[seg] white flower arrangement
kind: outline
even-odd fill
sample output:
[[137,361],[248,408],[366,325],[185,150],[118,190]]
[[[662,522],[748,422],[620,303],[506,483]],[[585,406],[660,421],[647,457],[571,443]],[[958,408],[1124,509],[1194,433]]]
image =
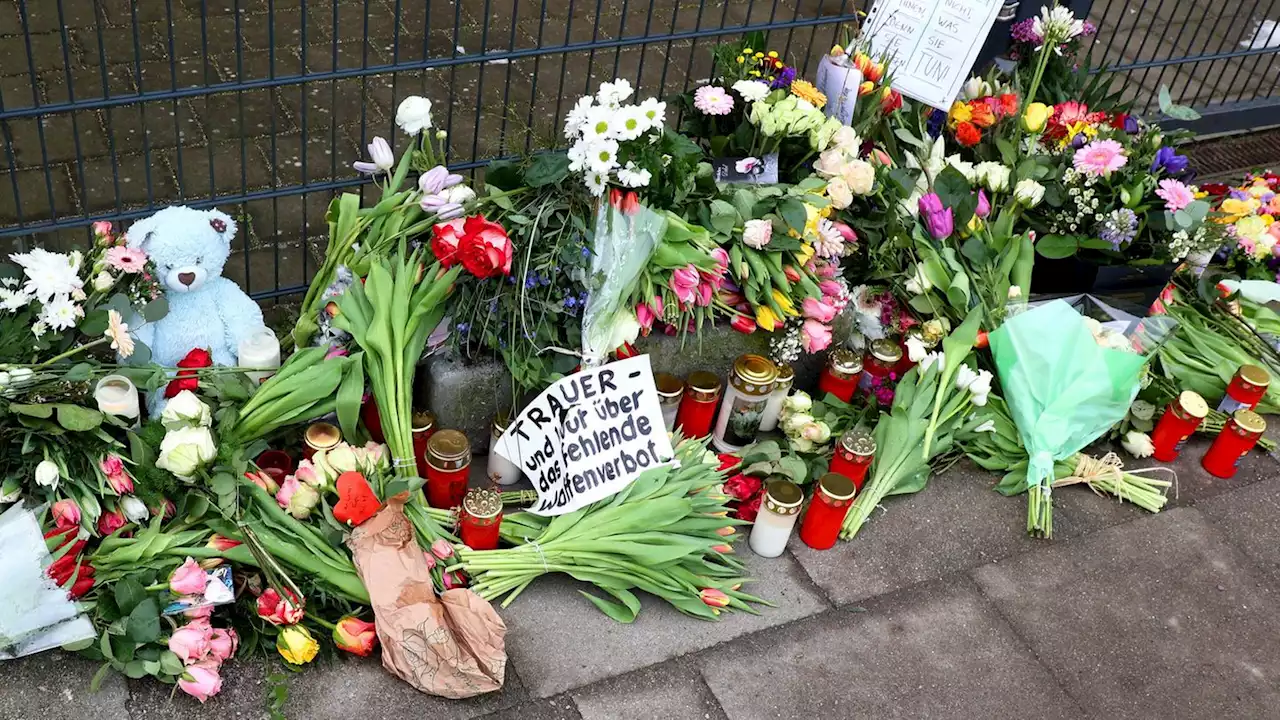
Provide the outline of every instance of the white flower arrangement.
[[639,151],[657,142],[665,131],[665,103],[649,98],[638,104],[622,104],[634,94],[630,83],[623,78],[611,82],[602,82],[595,96],[581,97],[567,115],[564,131],[566,139],[572,142],[568,155],[571,171],[582,173],[584,182],[594,196],[602,196],[611,183],[631,189],[646,187],[652,182],[654,172],[631,159],[639,155]]

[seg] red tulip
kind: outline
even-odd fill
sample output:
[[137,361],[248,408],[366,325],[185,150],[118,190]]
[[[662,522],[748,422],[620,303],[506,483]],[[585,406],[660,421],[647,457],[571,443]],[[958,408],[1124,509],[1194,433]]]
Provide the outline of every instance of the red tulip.
[[756,329],[756,324],[754,318],[744,314],[738,314],[731,319],[730,324],[733,329],[744,334],[752,334]]
[[378,644],[375,623],[363,621],[354,616],[347,616],[338,621],[332,633],[333,641],[339,649],[362,657],[370,655]]

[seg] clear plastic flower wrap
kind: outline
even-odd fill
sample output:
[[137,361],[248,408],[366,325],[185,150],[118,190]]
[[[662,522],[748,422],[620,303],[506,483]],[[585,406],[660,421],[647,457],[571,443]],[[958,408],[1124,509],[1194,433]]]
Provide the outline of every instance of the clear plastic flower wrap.
[[0,555],[0,660],[16,658],[61,646],[92,639],[96,636],[92,623],[82,614],[65,589],[59,587],[45,572],[53,560],[35,515],[18,503],[0,515],[0,545],[4,550]]

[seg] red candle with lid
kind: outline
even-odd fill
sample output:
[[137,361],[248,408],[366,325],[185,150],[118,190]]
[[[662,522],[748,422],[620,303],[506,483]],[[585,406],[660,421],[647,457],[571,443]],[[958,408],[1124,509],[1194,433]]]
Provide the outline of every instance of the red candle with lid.
[[382,443],[386,441],[382,429],[380,415],[378,406],[372,394],[368,394],[365,398],[361,408],[361,419],[372,440],[377,443]]
[[876,445],[874,439],[863,433],[851,430],[845,433],[836,444],[829,468],[830,473],[837,473],[850,479],[854,484],[859,492],[865,482],[867,473],[876,451]]
[[855,485],[849,478],[837,473],[828,473],[820,479],[802,523],[799,534],[801,540],[813,549],[824,550],[833,547],[838,537],[844,521],[856,493]]
[[830,393],[846,403],[851,402],[853,395],[859,384],[863,368],[863,362],[854,352],[846,349],[836,349],[829,354],[828,361],[819,378],[819,392],[820,396]]
[[429,506],[448,509],[461,505],[467,489],[471,459],[471,449],[468,440],[462,432],[452,429],[435,432],[428,441],[426,453],[427,469],[427,497]]
[[1217,410],[1224,413],[1231,414],[1240,409],[1254,410],[1265,395],[1269,386],[1270,378],[1265,369],[1256,365],[1246,364],[1239,368],[1226,388],[1226,394],[1219,403]]
[[1154,447],[1153,457],[1162,462],[1170,462],[1176,459],[1187,438],[1193,434],[1208,412],[1207,402],[1198,394],[1191,391],[1184,391],[1170,402],[1154,429],[1151,436]]
[[411,417],[412,423],[411,433],[415,464],[420,478],[428,478],[428,473],[427,451],[429,440],[436,431],[434,414],[425,412],[414,412]]
[[881,384],[889,379],[889,375],[895,371],[897,365],[902,357],[902,350],[894,341],[885,338],[872,341],[863,360],[863,371],[860,385],[864,392],[870,393],[876,384]]
[[1266,428],[1265,420],[1252,410],[1242,409],[1236,411],[1227,421],[1203,458],[1201,463],[1205,470],[1217,477],[1225,479],[1232,477],[1236,473],[1240,459],[1254,447]]
[[675,425],[682,430],[683,436],[687,438],[702,438],[710,435],[717,410],[722,389],[722,384],[718,375],[705,371],[697,371],[689,375],[676,418]]
[[463,499],[459,521],[461,541],[473,550],[490,550],[498,548],[503,506],[500,493],[496,490],[480,488],[474,488],[467,491]]

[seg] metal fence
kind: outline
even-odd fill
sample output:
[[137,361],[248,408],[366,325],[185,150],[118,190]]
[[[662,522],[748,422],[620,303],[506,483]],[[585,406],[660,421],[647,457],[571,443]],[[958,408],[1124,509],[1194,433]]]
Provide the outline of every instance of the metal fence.
[[[713,44],[758,30],[795,65],[808,71],[867,5],[863,0],[302,0],[0,0],[0,252],[35,244],[64,248],[83,245],[89,222],[138,218],[170,204],[215,205],[241,218],[243,228],[225,273],[260,299],[297,293],[312,274],[325,241],[324,212],[335,191],[361,184],[349,166],[375,134],[403,144],[394,127],[394,107],[409,94],[427,95],[435,104],[437,121],[448,130],[451,166],[476,169],[491,158],[559,146],[562,117],[577,96],[614,77],[629,78],[642,95],[668,96],[708,76]],[[1089,14],[1100,27],[1096,55],[1127,74],[1134,99],[1148,106],[1160,84],[1169,84],[1176,100],[1207,108],[1210,127],[1255,125],[1256,109],[1275,106],[1275,48],[1237,47],[1259,33],[1251,24],[1272,14],[1271,3],[1192,0],[1098,0]],[[1017,17],[1033,14],[1038,2],[1024,0]]]

